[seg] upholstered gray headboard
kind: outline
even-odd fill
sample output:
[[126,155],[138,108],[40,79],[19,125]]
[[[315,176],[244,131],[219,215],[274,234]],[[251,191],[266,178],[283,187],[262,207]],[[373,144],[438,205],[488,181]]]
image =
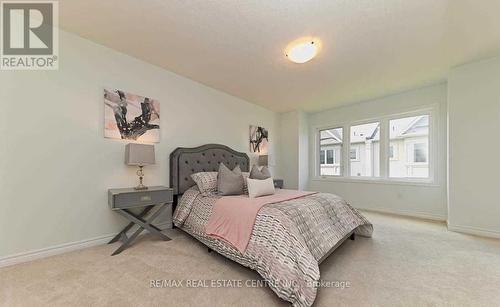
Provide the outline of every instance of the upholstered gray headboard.
[[218,171],[219,164],[223,163],[231,169],[239,165],[242,171],[249,171],[249,158],[246,153],[238,152],[224,145],[216,144],[208,144],[193,148],[176,148],[170,155],[170,185],[173,189],[174,195],[178,195],[182,194],[188,189],[195,184],[191,177],[192,174],[205,171]]

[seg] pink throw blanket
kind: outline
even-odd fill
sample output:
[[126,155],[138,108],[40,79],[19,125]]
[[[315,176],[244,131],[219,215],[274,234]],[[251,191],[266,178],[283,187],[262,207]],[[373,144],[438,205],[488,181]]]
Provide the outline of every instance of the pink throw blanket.
[[245,251],[250,239],[258,212],[264,206],[268,204],[277,203],[298,198],[316,193],[318,192],[308,192],[292,190],[277,189],[274,195],[251,198],[242,195],[238,196],[224,196],[216,201],[212,214],[206,228],[206,235],[224,240],[232,245],[243,254]]

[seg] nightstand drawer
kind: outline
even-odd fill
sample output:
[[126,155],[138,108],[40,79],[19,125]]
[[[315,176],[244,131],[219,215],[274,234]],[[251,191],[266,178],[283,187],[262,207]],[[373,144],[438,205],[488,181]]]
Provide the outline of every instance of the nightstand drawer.
[[110,205],[112,209],[121,208],[128,208],[144,206],[155,204],[168,203],[173,201],[173,195],[171,190],[148,190],[144,191],[136,191],[128,193],[124,193],[114,194],[110,195]]

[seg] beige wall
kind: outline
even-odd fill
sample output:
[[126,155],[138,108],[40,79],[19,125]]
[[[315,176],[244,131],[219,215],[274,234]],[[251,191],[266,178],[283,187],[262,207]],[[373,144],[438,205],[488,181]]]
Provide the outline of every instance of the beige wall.
[[283,113],[279,114],[279,125],[278,123],[280,137],[279,144],[279,155],[280,164],[277,166],[279,177],[284,180],[284,187],[288,189],[297,189],[299,185],[299,140],[298,133],[299,119],[298,114],[295,110],[291,112]]
[[500,202],[499,193],[500,181],[498,176],[500,172],[500,165],[497,161],[500,153],[500,145],[498,134],[500,130],[500,58],[492,59],[473,63],[456,68],[451,71],[449,77],[449,100],[448,104],[449,120],[449,228],[454,230],[500,237]]
[[[324,111],[309,115],[309,133],[310,137],[309,152],[310,161],[309,170],[310,177],[309,189],[338,194],[343,197],[355,207],[441,220],[446,220],[447,212],[446,183],[446,112],[447,92],[446,83],[431,86],[348,106]],[[320,127],[326,128],[331,125],[341,125],[347,122],[366,120],[388,115],[412,111],[430,105],[436,105],[438,109],[438,129],[437,142],[438,148],[437,155],[436,180],[435,184],[429,185],[383,183],[371,182],[357,182],[352,180],[315,178],[315,149],[316,129]]]
[[299,190],[307,190],[309,183],[309,146],[309,133],[308,114],[299,110],[298,115],[298,134],[299,146],[298,150],[299,154],[298,160],[299,168],[298,166],[299,171],[298,178]]
[[60,44],[60,71],[32,71],[16,72],[0,71],[0,132],[4,139],[0,147],[0,257],[75,242],[98,238],[115,233],[124,225],[123,219],[107,208],[107,188],[132,186],[136,184],[135,169],[125,166],[123,160],[125,142],[103,138],[103,87],[119,88],[130,92],[157,98],[161,103],[161,143],[156,145],[157,165],[145,168],[147,185],[168,185],[168,155],[177,146],[196,146],[206,143],[221,143],[248,153],[248,124],[257,124],[270,129],[271,143],[278,140],[275,113],[146,63],[67,33],[61,31]]
[[279,114],[279,133],[280,137],[279,152],[279,159],[280,163],[278,166],[277,177],[284,179],[284,188],[293,189],[306,190],[308,187],[309,169],[308,148],[309,140],[308,114],[302,111],[293,111]]

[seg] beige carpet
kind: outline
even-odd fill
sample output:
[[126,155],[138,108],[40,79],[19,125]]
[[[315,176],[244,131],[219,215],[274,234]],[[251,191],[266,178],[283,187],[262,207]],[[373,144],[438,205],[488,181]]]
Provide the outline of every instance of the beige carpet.
[[[180,231],[168,231],[174,240],[167,242],[158,241],[147,236],[120,255],[113,257],[109,256],[118,244],[100,246],[19,265],[0,269],[0,306],[288,306],[268,288],[150,288],[150,280],[183,280],[184,284],[189,280],[248,280],[259,279],[257,274],[214,253],[208,254],[204,246]],[[359,238],[355,241],[348,241],[321,265],[322,278],[331,281],[350,281],[350,288],[321,288],[314,306],[500,306],[500,241],[486,239],[449,232],[442,224],[379,214],[365,213],[375,226],[373,239]]]

